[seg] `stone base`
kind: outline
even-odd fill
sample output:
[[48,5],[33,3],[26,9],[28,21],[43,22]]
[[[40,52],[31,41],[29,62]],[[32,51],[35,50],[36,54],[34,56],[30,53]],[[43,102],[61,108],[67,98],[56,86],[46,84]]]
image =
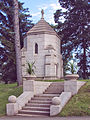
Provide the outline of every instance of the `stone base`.
[[23,83],[23,92],[27,91],[34,92],[34,80],[24,80]]
[[23,77],[23,81],[26,80],[36,80],[36,76],[34,75],[27,75]]
[[18,112],[18,104],[16,103],[8,103],[6,106],[6,112],[8,116],[12,116],[17,114]]
[[52,82],[36,81],[32,80],[27,80],[23,81],[23,92],[28,91],[29,93],[29,91],[34,93],[34,95],[38,94],[42,94],[49,86]]
[[82,87],[80,86],[83,86],[86,82],[74,80],[70,80],[68,81],[64,81],[64,92],[71,92],[73,96],[74,95],[77,94],[78,90]]
[[60,113],[62,109],[66,104],[71,97],[71,92],[62,92],[60,96],[57,98],[60,99],[61,102],[60,105],[51,105],[50,108],[50,116],[54,116]]
[[69,74],[65,76],[65,80],[77,80],[79,77],[79,75],[77,74]]

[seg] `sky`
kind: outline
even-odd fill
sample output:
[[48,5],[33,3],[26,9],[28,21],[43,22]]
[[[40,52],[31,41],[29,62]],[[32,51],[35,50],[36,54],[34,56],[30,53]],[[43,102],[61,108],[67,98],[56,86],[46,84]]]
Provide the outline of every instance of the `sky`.
[[55,24],[54,19],[54,13],[55,13],[57,9],[61,9],[60,5],[58,1],[59,0],[19,0],[20,2],[24,2],[24,5],[22,5],[26,8],[29,8],[30,14],[31,15],[32,15],[31,21],[32,19],[34,24],[35,23],[36,23],[40,20],[41,16],[41,9],[44,9],[44,16],[45,20],[51,24]]

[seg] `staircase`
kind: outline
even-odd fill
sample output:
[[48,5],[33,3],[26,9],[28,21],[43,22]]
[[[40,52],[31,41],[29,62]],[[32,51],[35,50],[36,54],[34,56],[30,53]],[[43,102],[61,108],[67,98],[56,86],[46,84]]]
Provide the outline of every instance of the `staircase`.
[[64,90],[64,82],[55,82],[51,83],[49,87],[46,89],[44,93],[49,94],[57,94],[58,93],[59,94],[63,92]]
[[50,83],[52,84],[47,88],[43,94],[37,95],[36,94],[33,98],[32,97],[30,101],[28,101],[28,103],[21,109],[23,110],[19,110],[18,115],[27,116],[34,116],[32,115],[36,116],[41,115],[39,116],[44,115],[49,116],[50,114],[50,106],[52,103],[52,98],[55,97],[59,96],[63,91],[64,89],[64,83],[62,82],[63,83],[57,82],[52,82],[54,83]]

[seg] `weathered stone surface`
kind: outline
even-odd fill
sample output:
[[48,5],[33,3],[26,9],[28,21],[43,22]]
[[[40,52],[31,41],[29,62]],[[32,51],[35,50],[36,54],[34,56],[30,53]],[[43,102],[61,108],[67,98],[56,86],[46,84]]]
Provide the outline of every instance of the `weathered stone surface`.
[[6,113],[8,116],[12,116],[17,114],[18,112],[18,104],[16,103],[8,103],[6,106]]
[[61,104],[60,104],[62,107],[62,109],[71,97],[72,96],[71,92],[62,92],[62,93],[59,98],[60,98],[61,102]]
[[24,107],[25,105],[31,98],[32,97],[34,96],[34,92],[33,92],[28,91],[24,92],[18,97],[16,102],[18,105],[18,110],[22,109],[23,105]]
[[10,97],[9,95],[8,102],[11,103],[16,103],[17,98],[15,97],[17,96],[12,95]]
[[59,97],[54,97],[52,100],[52,105],[60,105],[61,101],[60,101]]
[[34,92],[34,80],[26,80],[24,81],[23,82],[23,92],[29,91],[30,92]]
[[44,82],[31,80],[27,80],[23,81],[23,89],[24,93],[26,91],[30,92],[29,91],[34,93],[36,96],[36,94],[40,94],[44,92],[45,90],[52,82]]
[[59,105],[51,105],[50,108],[50,116],[54,116],[58,114],[59,112],[60,114],[61,106]]
[[42,19],[31,29],[29,29],[31,30],[26,33],[29,34],[34,35],[39,34],[43,34],[41,33],[45,34],[45,33],[58,36],[59,37],[57,33],[55,32],[51,26],[49,26],[49,24],[43,19]]
[[60,114],[60,112],[65,105],[71,97],[71,92],[62,92],[62,94],[58,97],[61,102],[61,104],[59,105],[51,105],[50,108],[50,116],[54,116],[58,114],[59,112]]
[[[16,115],[18,113],[18,110],[21,110],[23,106],[25,106],[26,103],[31,99],[31,97],[33,97],[34,94],[33,92],[24,92],[17,98],[16,103],[10,103],[6,105],[6,111],[8,116]],[[10,101],[11,101],[11,98],[10,98]],[[10,96],[11,97],[11,96]]]
[[28,80],[36,80],[36,75],[32,74],[34,75],[31,75],[27,73],[27,74],[23,76],[23,81]]
[[70,80],[68,81],[64,81],[64,92],[71,92],[73,96],[74,95],[77,94],[77,93],[81,86],[85,84],[85,82],[81,81],[74,80]]
[[44,89],[48,89],[46,88],[53,82],[47,82],[35,81],[34,86],[35,84],[35,89],[34,94],[37,95],[35,94],[40,94],[44,92],[46,90]]
[[66,75],[65,78],[67,80],[76,80],[80,77],[79,76],[78,74],[68,74],[70,75]]
[[[41,19],[28,33],[27,31],[27,35],[24,40],[24,47],[27,49],[23,49],[21,50],[23,58],[22,56],[22,76],[24,77],[26,73],[27,65],[26,63],[28,62],[31,63],[35,61],[35,67],[36,65],[35,73],[36,77],[41,78],[53,78],[58,79],[62,77],[63,77],[63,67],[62,67],[63,65],[61,52],[60,47],[60,39],[57,34],[49,25],[44,19]],[[36,42],[38,46],[38,54],[35,54],[35,46]]]

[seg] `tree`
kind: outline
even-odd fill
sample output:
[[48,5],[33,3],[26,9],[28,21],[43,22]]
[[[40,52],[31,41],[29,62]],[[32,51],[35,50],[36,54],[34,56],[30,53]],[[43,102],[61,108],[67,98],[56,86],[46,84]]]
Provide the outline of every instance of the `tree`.
[[16,59],[16,67],[17,71],[16,69],[17,73],[17,81],[18,85],[22,85],[22,72],[21,59],[21,53],[20,40],[19,26],[19,19],[18,10],[19,12],[18,5],[18,1],[17,0],[13,0],[14,8],[14,26],[15,40],[15,45]]
[[[57,27],[59,36],[61,33],[62,35],[62,39],[61,43],[62,47],[62,54],[64,59],[67,63],[69,58],[70,60],[72,53],[76,54],[76,56],[75,56],[77,60],[79,68],[79,73],[82,72],[82,76],[84,79],[88,77],[89,69],[89,65],[88,63],[90,62],[89,55],[89,48],[90,40],[89,42],[90,35],[89,30],[90,32],[90,28],[89,19],[90,21],[89,15],[89,11],[90,5],[88,0],[59,0],[59,2],[62,8],[66,9],[64,10],[57,10],[55,14],[54,13],[55,21],[57,24],[58,22],[58,27]],[[62,15],[65,20],[63,24],[60,20],[61,16],[62,17]]]
[[[0,0],[0,72],[2,73],[1,78],[1,80],[6,81],[7,81],[6,84],[9,81],[13,82],[16,81],[16,69],[15,52],[15,46],[14,48],[15,44],[14,33],[13,16],[14,13],[13,8],[13,1],[9,0]],[[31,17],[29,13],[28,15],[28,9],[24,8],[23,7],[23,3],[20,3],[19,1],[19,22],[20,28],[19,26],[20,35],[20,39],[21,49],[23,45],[23,40],[26,33],[30,28],[32,28],[33,25],[31,20],[30,19]]]

